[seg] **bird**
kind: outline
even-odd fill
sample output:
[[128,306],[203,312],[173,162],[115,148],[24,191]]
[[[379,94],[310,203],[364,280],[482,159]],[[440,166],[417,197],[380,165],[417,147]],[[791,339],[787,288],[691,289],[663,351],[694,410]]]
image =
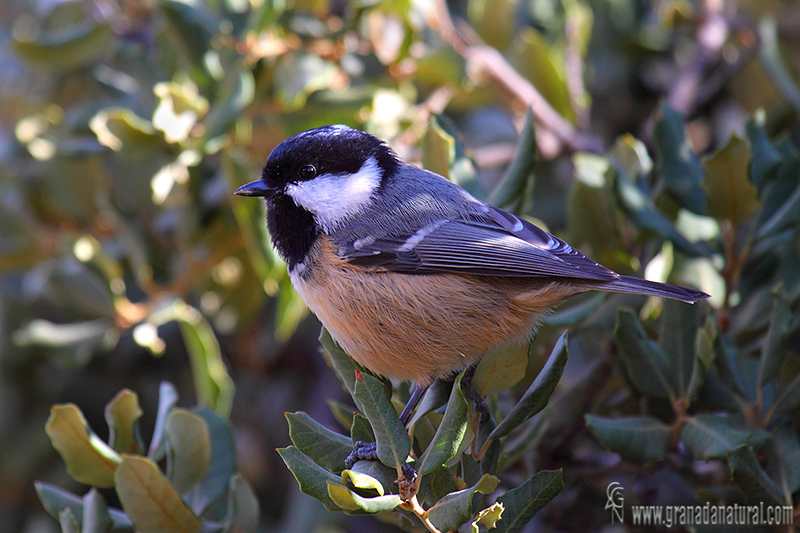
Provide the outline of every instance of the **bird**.
[[404,423],[428,386],[476,364],[484,354],[500,346],[526,342],[545,315],[568,297],[590,290],[658,296],[693,303],[710,296],[698,290],[621,275],[592,260],[562,240],[521,217],[485,203],[442,176],[404,162],[387,143],[368,133],[342,125],[328,125],[304,131],[281,142],[269,155],[260,178],[237,189],[235,195],[265,198],[267,229],[273,245],[286,264],[293,287],[341,347],[359,364],[378,375],[414,382],[416,387],[401,419]]

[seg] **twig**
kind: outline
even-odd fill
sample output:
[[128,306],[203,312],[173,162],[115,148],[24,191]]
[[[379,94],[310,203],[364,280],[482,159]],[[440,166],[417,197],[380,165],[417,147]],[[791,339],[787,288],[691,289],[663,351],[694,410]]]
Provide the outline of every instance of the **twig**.
[[404,509],[414,513],[431,533],[441,533],[430,521],[428,518],[428,514],[418,501],[418,500],[415,494],[412,498],[401,503],[400,506]]
[[592,135],[579,131],[556,111],[530,82],[517,72],[497,50],[480,42],[471,27],[464,22],[459,23],[460,32],[456,29],[444,0],[435,0],[436,21],[430,21],[431,27],[438,30],[444,40],[468,62],[476,66],[518,102],[532,109],[537,122],[555,135],[569,150],[576,151],[601,152],[603,148],[603,141]]

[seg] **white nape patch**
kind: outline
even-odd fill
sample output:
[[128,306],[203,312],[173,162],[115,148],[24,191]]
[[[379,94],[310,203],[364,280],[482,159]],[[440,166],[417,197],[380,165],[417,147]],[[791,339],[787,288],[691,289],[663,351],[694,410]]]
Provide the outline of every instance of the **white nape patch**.
[[406,240],[402,246],[398,248],[398,251],[403,252],[407,252],[411,251],[427,236],[444,224],[448,222],[448,220],[439,220],[423,227]]
[[317,222],[325,232],[332,232],[347,219],[357,213],[370,202],[373,193],[379,186],[383,175],[376,159],[372,157],[367,159],[358,172],[352,174],[322,175],[308,181],[290,184],[286,188],[286,194],[293,198],[297,205],[304,208],[314,215]]

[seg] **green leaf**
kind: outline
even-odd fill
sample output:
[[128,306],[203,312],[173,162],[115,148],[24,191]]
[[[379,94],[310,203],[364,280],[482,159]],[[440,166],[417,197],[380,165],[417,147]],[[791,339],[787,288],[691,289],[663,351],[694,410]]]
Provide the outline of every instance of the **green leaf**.
[[[768,235],[778,233],[780,229],[796,223],[796,213],[792,212],[789,206],[793,205],[797,201],[795,194],[800,184],[800,154],[791,140],[783,137],[777,144],[775,148],[780,155],[782,162],[776,171],[764,177],[764,182],[757,186],[761,206],[758,218],[759,227],[757,231],[757,237],[762,239]],[[753,161],[758,156],[754,152]],[[751,174],[751,180],[755,178]]]
[[496,477],[486,474],[472,487],[451,493],[441,499],[432,507],[428,511],[428,520],[441,531],[450,531],[458,528],[472,518],[472,501],[474,493],[491,494],[496,489],[499,481]]
[[521,485],[508,491],[496,500],[505,506],[504,516],[496,525],[496,533],[516,533],[522,530],[535,514],[540,510],[563,489],[562,470],[538,472]]
[[382,382],[367,374],[362,374],[360,380],[356,380],[354,388],[354,397],[358,400],[365,415],[368,419],[375,433],[378,456],[382,463],[388,466],[399,467],[406,461],[411,447],[411,441],[392,403],[386,395],[386,391]]
[[728,452],[728,460],[733,480],[744,493],[749,504],[761,504],[775,506],[781,506],[787,503],[783,498],[780,490],[761,468],[753,448],[746,445],[742,445]]
[[658,420],[648,416],[611,419],[587,414],[585,417],[587,426],[604,447],[615,453],[619,453],[623,458],[637,462],[645,462],[662,461],[665,457],[670,443],[671,433],[671,428]]
[[751,182],[758,188],[759,196],[763,198],[762,194],[764,186],[776,177],[783,162],[783,158],[780,153],[769,140],[765,129],[766,117],[764,110],[760,109],[755,114],[745,125],[747,136],[751,147],[752,157],[748,171]]
[[663,352],[667,356],[676,384],[676,392],[679,397],[686,398],[693,371],[695,358],[695,345],[696,333],[698,328],[699,306],[687,304],[666,298],[663,303],[662,313],[659,326],[659,344]]
[[166,455],[166,437],[165,432],[167,419],[170,412],[176,404],[178,399],[177,391],[173,385],[166,381],[162,381],[159,386],[159,401],[155,425],[153,435],[147,457],[155,461],[159,461]]
[[208,426],[211,445],[211,452],[210,467],[204,476],[193,486],[191,491],[185,495],[186,500],[197,514],[203,514],[207,507],[225,492],[231,479],[237,472],[236,449],[233,433],[227,420],[208,407],[196,409],[195,414],[203,418]]
[[78,522],[71,509],[72,508],[67,507],[59,512],[59,520],[61,528],[62,533],[81,533],[81,527]]
[[354,361],[339,345],[330,334],[327,329],[323,327],[320,334],[319,339],[322,346],[328,354],[332,365],[350,394],[354,396],[356,379],[356,372],[364,373],[364,368]]
[[122,459],[117,453],[100,439],[90,428],[81,410],[73,404],[60,404],[52,407],[45,429],[54,447],[59,453],[65,462],[68,472],[76,481],[98,487],[107,488],[114,485],[114,474]]
[[668,358],[657,344],[649,339],[641,323],[631,309],[623,308],[617,312],[617,323],[614,330],[615,338],[619,347],[619,354],[625,367],[628,377],[637,390],[643,394],[659,398],[676,398],[675,375]]
[[537,146],[534,128],[534,121],[532,109],[528,108],[521,134],[517,143],[515,154],[505,171],[498,181],[489,199],[489,203],[516,214],[522,214],[530,201],[534,185],[534,169],[538,160]]
[[694,350],[695,356],[691,375],[686,396],[690,400],[694,398],[703,385],[708,370],[712,365],[716,356],[714,348],[715,339],[718,333],[715,320],[713,315],[708,315],[702,328],[698,329],[695,337]]
[[432,115],[429,119],[425,132],[422,137],[420,146],[421,152],[421,160],[423,168],[440,175],[449,178],[450,172],[450,165],[455,155],[455,139],[448,133],[444,130],[437,120],[436,116]]
[[43,32],[37,32],[29,37],[14,33],[15,38],[14,49],[18,54],[31,63],[65,71],[94,63],[109,55],[114,48],[115,34],[108,23],[99,23],[94,17],[86,17],[83,21],[65,28]]
[[168,418],[166,428],[166,436],[169,450],[168,457],[168,478],[178,493],[183,494],[196,484],[209,470],[211,458],[211,443],[208,425],[204,418],[183,409],[173,409]]
[[376,513],[390,511],[397,507],[401,502],[400,496],[395,494],[366,498],[359,495],[341,484],[328,481],[327,484],[329,496],[333,502],[344,509],[352,511],[361,509],[369,513]]
[[758,448],[769,438],[769,433],[757,428],[742,427],[734,424],[730,417],[711,414],[700,414],[688,418],[681,432],[681,439],[695,459],[707,460],[713,458],[723,458],[732,450],[743,445],[748,445]]
[[800,440],[793,426],[789,425],[783,425],[773,429],[773,440],[765,445],[766,451],[766,460],[772,477],[782,489],[784,496],[788,498],[800,488]]
[[378,461],[363,460],[355,463],[352,469],[343,471],[341,477],[341,482],[347,486],[366,491],[372,490],[378,493],[376,494],[382,496],[393,486],[396,477],[396,473]]
[[345,467],[345,459],[353,450],[353,445],[350,438],[335,432],[321,425],[304,412],[284,413],[289,424],[289,433],[292,441],[298,449],[328,471],[335,472],[341,472]]
[[228,490],[228,513],[223,524],[225,533],[233,533],[255,531],[257,530],[260,516],[258,497],[250,486],[241,475],[237,474],[230,479]]
[[510,44],[516,29],[517,13],[519,4],[518,0],[470,0],[467,5],[468,9],[469,22],[484,42],[496,49],[503,50]]
[[493,349],[482,358],[475,371],[472,382],[474,389],[482,398],[502,392],[511,388],[524,378],[528,363],[529,355],[533,350],[534,336],[527,345],[512,344],[499,348]]
[[340,477],[327,471],[315,463],[294,446],[290,446],[276,450],[297,481],[302,492],[311,496],[322,502],[326,509],[330,511],[342,511],[341,507],[332,500],[328,492],[328,483],[340,485]]
[[467,431],[467,422],[469,407],[460,386],[463,375],[463,371],[453,386],[444,416],[437,429],[431,442],[420,458],[416,468],[419,474],[424,475],[436,468],[446,463],[456,455]]
[[116,490],[124,510],[138,530],[151,533],[200,532],[203,523],[188,507],[175,489],[161,473],[155,463],[143,457],[125,455],[115,475]]
[[[84,508],[87,502],[79,497],[53,485],[38,481],[34,483],[36,492],[46,511],[55,518],[58,518],[60,512],[66,508],[70,508],[78,521],[83,522]],[[116,509],[110,509],[108,510],[112,520],[111,532],[118,532],[133,533],[133,525],[124,513]]]
[[537,31],[529,27],[525,27],[519,34],[513,48],[513,56],[512,63],[519,73],[531,81],[536,88],[554,109],[565,118],[571,122],[575,121],[575,113],[573,109],[566,80],[566,71],[564,55],[562,51],[551,45],[545,37]]
[[123,389],[105,407],[105,418],[110,429],[109,444],[114,450],[120,453],[141,453],[141,448],[137,434],[137,422],[142,414],[137,395],[128,389]]
[[671,241],[677,248],[690,257],[696,257],[710,254],[707,248],[690,242],[677,230],[672,222],[662,213],[658,209],[652,200],[626,175],[619,168],[615,167],[616,172],[612,172],[614,193],[621,208],[640,228],[651,231]]
[[660,109],[660,115],[654,124],[653,139],[658,155],[657,160],[664,190],[681,206],[697,214],[705,214],[707,202],[700,185],[703,181],[705,176],[701,163],[693,151],[689,140],[684,133],[685,126],[682,116],[667,104],[663,104]]
[[83,512],[81,533],[105,533],[112,530],[113,522],[104,497],[94,488],[83,497]]
[[352,419],[351,430],[351,441],[354,445],[356,441],[366,442],[375,442],[375,436],[371,426],[367,418],[355,412]]
[[495,503],[479,512],[475,519],[471,522],[472,532],[475,533],[479,533],[479,526],[483,526],[487,529],[494,529],[497,525],[497,521],[501,519],[505,508],[501,502],[495,502]]
[[791,380],[791,381],[780,388],[780,392],[771,409],[776,412],[783,413],[790,412],[800,407],[800,373]]
[[727,220],[736,225],[748,219],[758,208],[759,204],[757,191],[748,178],[747,171],[751,158],[748,144],[736,135],[732,135],[727,144],[710,157],[703,161],[703,165],[707,178],[703,185],[708,201],[708,214],[719,220]]
[[176,317],[179,322],[181,331],[186,348],[189,354],[198,401],[210,406],[221,415],[227,417],[230,412],[234,393],[234,384],[222,359],[220,346],[210,325],[198,310],[181,302],[176,302]]
[[763,387],[777,376],[783,363],[785,354],[784,345],[793,321],[793,317],[789,303],[783,295],[784,290],[781,285],[775,292],[770,323],[765,342],[762,346],[757,385]]
[[568,338],[566,330],[557,341],[548,360],[529,388],[511,411],[491,433],[488,438],[493,439],[504,437],[525,421],[545,408],[550,398],[557,386],[562,374],[568,358],[567,342]]

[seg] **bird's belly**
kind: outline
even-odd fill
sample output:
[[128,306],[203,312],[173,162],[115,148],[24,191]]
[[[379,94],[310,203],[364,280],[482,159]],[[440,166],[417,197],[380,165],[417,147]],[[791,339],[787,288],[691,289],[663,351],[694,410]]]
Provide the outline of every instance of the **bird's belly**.
[[358,362],[375,373],[426,384],[476,361],[488,350],[496,346],[526,339],[539,318],[541,310],[515,297],[508,287],[515,280],[479,278],[460,274],[442,274],[430,276],[383,272],[370,272],[341,261],[332,254],[317,254],[314,262],[303,275],[292,274],[293,284],[307,304],[342,347]]

